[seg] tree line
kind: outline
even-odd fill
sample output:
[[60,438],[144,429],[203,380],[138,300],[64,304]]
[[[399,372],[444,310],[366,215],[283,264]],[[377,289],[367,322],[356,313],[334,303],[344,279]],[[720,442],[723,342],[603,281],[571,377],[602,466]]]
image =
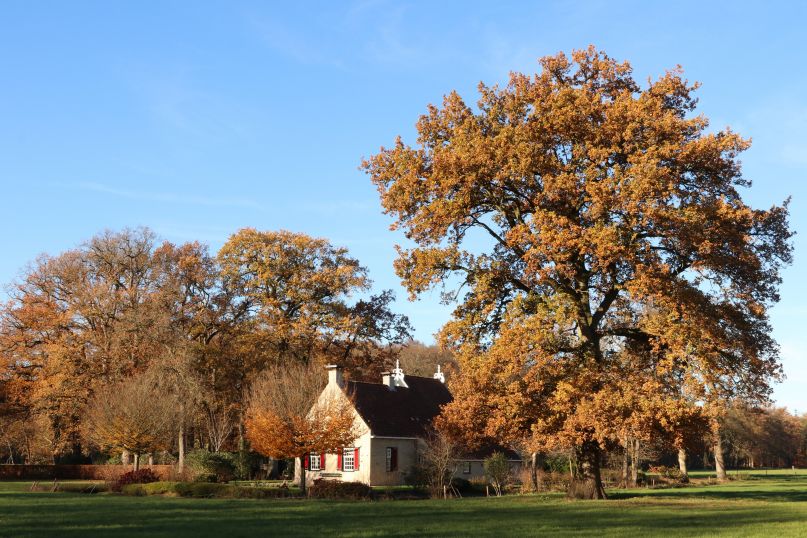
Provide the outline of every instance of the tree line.
[[[9,289],[10,299],[0,309],[0,424],[7,461],[80,461],[96,450],[124,449],[134,455],[170,448],[182,461],[187,443],[217,451],[243,445],[246,402],[251,384],[272,366],[341,364],[354,379],[377,378],[410,339],[409,319],[392,311],[393,295],[391,291],[372,292],[367,270],[345,249],[303,234],[245,229],[234,234],[215,256],[199,241],[183,244],[159,243],[152,232],[145,228],[101,233],[72,250],[54,256],[42,254]],[[409,354],[415,367],[419,350],[431,354],[430,347],[415,344]]]

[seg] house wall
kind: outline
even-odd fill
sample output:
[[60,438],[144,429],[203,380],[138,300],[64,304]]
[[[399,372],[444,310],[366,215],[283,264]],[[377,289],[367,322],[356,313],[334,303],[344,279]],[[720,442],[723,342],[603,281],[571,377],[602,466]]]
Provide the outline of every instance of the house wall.
[[[389,485],[400,485],[405,483],[405,476],[417,461],[418,439],[409,439],[378,437],[373,437],[370,441],[371,448],[370,477],[370,484],[374,486]],[[386,451],[387,447],[397,448],[397,469],[389,473],[386,469]]]
[[[327,453],[325,457],[325,469],[318,471],[306,470],[306,484],[311,485],[317,478],[323,478],[346,481],[358,481],[370,484],[371,438],[369,428],[354,408],[354,429],[359,434],[352,448],[359,448],[359,467],[357,471],[342,471],[338,469],[338,455],[334,453]],[[339,386],[334,383],[329,383],[320,395],[315,405],[324,405],[333,400],[350,403],[347,397]],[[302,464],[299,458],[295,462],[295,482],[299,482],[300,472]]]
[[[470,460],[470,469],[470,473],[464,473],[465,465],[464,465],[468,460],[458,460],[458,464],[455,472],[453,476],[458,478],[462,478],[466,480],[482,480],[486,479],[483,460]],[[511,460],[510,465],[511,471],[516,478],[518,476],[521,470],[522,462],[520,461]]]

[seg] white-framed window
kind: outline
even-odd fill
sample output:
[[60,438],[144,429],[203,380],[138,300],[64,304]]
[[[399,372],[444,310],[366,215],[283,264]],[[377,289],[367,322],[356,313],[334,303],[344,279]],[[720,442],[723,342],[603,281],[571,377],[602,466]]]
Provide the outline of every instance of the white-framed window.
[[343,459],[342,463],[343,465],[342,469],[347,472],[351,472],[355,470],[355,448],[343,448]]
[[311,453],[309,457],[310,465],[310,471],[320,471],[323,467],[321,459],[321,455],[316,453]]
[[471,462],[469,461],[464,461],[463,464],[463,474],[471,474]]

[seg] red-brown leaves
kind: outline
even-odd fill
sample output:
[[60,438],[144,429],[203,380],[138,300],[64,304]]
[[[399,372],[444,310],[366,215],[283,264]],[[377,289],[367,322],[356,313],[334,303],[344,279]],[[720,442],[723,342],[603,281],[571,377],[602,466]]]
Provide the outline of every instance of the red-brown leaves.
[[629,63],[619,63],[592,48],[541,59],[542,71],[533,77],[514,73],[505,88],[481,86],[477,111],[471,110],[455,92],[446,97],[442,107],[431,106],[418,122],[418,147],[410,148],[400,141],[362,164],[378,187],[384,209],[417,245],[401,251],[395,268],[413,296],[446,283],[465,293],[441,336],[444,344],[459,349],[463,375],[453,383],[456,399],[445,411],[442,425],[458,435],[512,442],[532,435],[545,444],[606,441],[627,433],[635,437],[654,428],[679,430],[695,404],[729,396],[765,397],[770,379],[778,374],[777,351],[769,335],[767,308],[776,301],[780,267],[791,260],[786,206],[760,212],[745,205],[736,189],[748,185],[736,157],[749,143],[729,130],[706,134],[707,119],[693,115],[696,86],[682,79],[680,69],[668,72],[643,90],[633,80]]

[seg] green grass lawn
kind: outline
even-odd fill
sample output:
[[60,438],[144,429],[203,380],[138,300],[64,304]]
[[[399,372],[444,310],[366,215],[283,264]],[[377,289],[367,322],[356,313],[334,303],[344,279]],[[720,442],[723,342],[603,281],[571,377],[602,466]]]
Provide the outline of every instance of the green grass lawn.
[[807,535],[807,471],[794,476],[789,472],[747,475],[728,484],[657,490],[642,489],[610,491],[610,501],[567,501],[560,495],[536,495],[448,500],[355,502],[311,501],[280,499],[194,499],[159,497],[127,497],[111,494],[30,493],[30,483],[12,482],[0,483],[0,536],[18,537],[153,536],[177,537],[234,536],[515,536],[774,536],[778,538]]

